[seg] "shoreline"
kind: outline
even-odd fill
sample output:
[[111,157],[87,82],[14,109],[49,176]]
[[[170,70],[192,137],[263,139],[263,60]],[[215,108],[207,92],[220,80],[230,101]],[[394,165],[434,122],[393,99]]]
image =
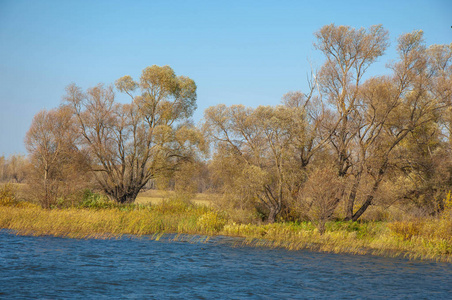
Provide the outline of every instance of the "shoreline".
[[387,250],[379,251],[375,249],[367,249],[363,248],[351,251],[343,251],[343,248],[339,251],[323,250],[324,245],[317,243],[313,243],[300,246],[300,244],[296,245],[286,244],[270,240],[249,238],[242,236],[235,236],[219,234],[215,235],[190,234],[186,233],[167,233],[163,232],[151,234],[137,235],[130,234],[110,235],[109,233],[83,237],[69,237],[66,232],[59,235],[35,234],[29,231],[23,232],[11,229],[0,228],[0,233],[5,232],[12,235],[32,237],[54,237],[68,239],[111,239],[134,238],[146,238],[152,241],[175,242],[202,243],[212,242],[215,238],[226,239],[235,239],[227,241],[213,241],[217,245],[226,244],[233,247],[260,247],[267,248],[284,249],[288,251],[302,251],[304,250],[319,253],[358,255],[366,255],[393,258],[402,258],[410,260],[429,261],[447,263],[452,263],[452,260],[443,260],[439,258],[419,258],[411,257],[408,252],[400,252],[396,250]]
[[206,207],[185,207],[173,206],[164,208],[157,206],[134,210],[102,209],[96,210],[75,208],[46,210],[33,205],[27,205],[24,207],[0,206],[0,230],[12,230],[16,235],[37,236],[51,236],[67,238],[85,239],[89,238],[100,239],[121,238],[128,235],[140,237],[144,235],[156,241],[172,235],[175,241],[182,236],[190,236],[198,242],[207,241],[216,236],[221,236],[242,239],[235,245],[242,246],[280,248],[291,250],[308,250],[317,252],[354,254],[355,255],[373,255],[387,257],[400,257],[416,260],[425,260],[452,263],[452,239],[435,237],[427,238],[418,235],[404,236],[393,229],[395,223],[385,222],[356,223],[338,222],[331,222],[322,236],[312,223],[278,223],[258,225],[248,224],[238,224],[228,221],[218,212]]

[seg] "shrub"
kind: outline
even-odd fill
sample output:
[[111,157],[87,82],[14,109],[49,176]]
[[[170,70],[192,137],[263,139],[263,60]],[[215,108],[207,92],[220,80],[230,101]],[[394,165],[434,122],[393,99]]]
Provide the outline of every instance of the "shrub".
[[197,220],[197,225],[204,231],[209,233],[218,232],[222,230],[226,223],[226,220],[216,212],[214,211],[209,211],[205,213]]
[[335,172],[328,168],[320,168],[322,169],[315,170],[303,187],[299,196],[299,203],[300,207],[303,212],[302,218],[308,219],[315,223],[320,233],[323,234],[326,230],[325,226],[328,221],[332,220],[336,209],[343,194],[344,184],[343,180],[337,176]]
[[16,195],[17,191],[17,187],[10,183],[8,183],[0,187],[0,205],[3,206],[13,206],[17,204],[18,203]]
[[79,205],[80,208],[97,209],[104,209],[113,208],[117,207],[117,204],[112,201],[111,201],[105,196],[98,193],[95,193],[88,189],[84,192],[81,203]]
[[412,237],[420,235],[423,225],[420,221],[396,221],[398,222],[393,222],[388,224],[389,229],[396,235],[400,237],[405,240],[410,240]]

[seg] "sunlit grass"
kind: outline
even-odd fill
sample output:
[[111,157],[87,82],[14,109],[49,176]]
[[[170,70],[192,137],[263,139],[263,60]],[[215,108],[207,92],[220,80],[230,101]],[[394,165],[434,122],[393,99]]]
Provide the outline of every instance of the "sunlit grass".
[[330,222],[325,233],[321,235],[316,227],[309,223],[281,223],[262,225],[227,224],[221,233],[225,235],[241,236],[246,238],[243,244],[258,246],[281,247],[293,250],[307,249],[324,252],[379,255],[390,256],[401,256],[413,259],[428,259],[448,262],[452,262],[452,220],[444,218],[445,219],[432,219],[424,222],[417,234],[407,236],[393,226],[403,226],[399,223],[377,222],[362,223],[354,222]]
[[217,234],[225,224],[224,218],[215,211],[204,206],[194,206],[181,201],[164,201],[159,205],[151,206],[137,205],[119,206],[101,209],[79,208],[55,209],[49,210],[43,209],[36,205],[30,204],[25,206],[18,203],[16,205],[0,206],[0,228],[11,229],[21,234],[34,235],[42,235],[65,236],[75,238],[102,237],[112,237],[126,234],[141,235],[150,235],[158,233]]
[[148,235],[158,239],[164,234],[223,235],[227,236],[244,237],[241,245],[273,247],[283,247],[291,250],[308,249],[318,251],[338,253],[369,254],[391,256],[401,256],[413,259],[428,259],[448,262],[452,262],[452,213],[444,213],[440,218],[421,218],[409,221],[387,222],[327,222],[325,234],[321,234],[315,225],[309,222],[264,224],[243,224],[233,222],[231,216],[212,207],[201,205],[194,205],[186,201],[178,200],[174,194],[148,193],[146,197],[159,199],[158,202],[122,205],[109,202],[93,194],[77,208],[66,208],[42,209],[40,206],[16,199],[14,195],[15,187],[11,185],[0,188],[0,228],[13,230],[19,234],[61,236],[73,238],[110,238],[125,235]]

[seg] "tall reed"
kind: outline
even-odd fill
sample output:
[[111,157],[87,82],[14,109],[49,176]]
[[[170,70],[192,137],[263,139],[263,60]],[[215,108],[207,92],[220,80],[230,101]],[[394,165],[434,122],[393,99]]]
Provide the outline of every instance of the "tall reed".
[[146,235],[161,233],[217,234],[225,223],[221,216],[217,212],[205,207],[198,207],[176,202],[174,203],[165,203],[155,206],[118,207],[103,209],[85,209],[75,208],[46,210],[36,206],[30,206],[26,208],[14,206],[0,206],[0,228],[11,229],[21,234],[65,236],[75,238],[100,237],[113,237],[125,234]]
[[204,206],[194,206],[182,201],[165,201],[157,205],[115,205],[105,208],[94,205],[89,208],[43,209],[39,206],[10,199],[0,204],[0,228],[15,230],[18,234],[63,236],[73,238],[104,238],[119,237],[124,234],[139,235],[152,235],[157,238],[166,233],[205,235],[222,235],[244,237],[240,245],[279,247],[295,250],[302,249],[339,253],[368,254],[392,256],[402,256],[415,259],[429,259],[441,261],[452,262],[452,215],[446,214],[439,218],[428,218],[399,222],[328,222],[322,235],[311,222],[294,223],[254,224],[241,224],[232,222],[226,213]]

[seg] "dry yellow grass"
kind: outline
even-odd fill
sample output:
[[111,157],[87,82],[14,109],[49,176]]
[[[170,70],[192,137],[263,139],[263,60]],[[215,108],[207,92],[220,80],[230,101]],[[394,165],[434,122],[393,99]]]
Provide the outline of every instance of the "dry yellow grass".
[[[379,255],[396,257],[401,256],[413,259],[424,259],[448,262],[452,262],[452,219],[446,218],[432,219],[422,222],[417,231],[413,231],[411,225],[380,222],[359,223],[343,222],[330,222],[326,231],[323,235],[311,223],[279,223],[263,225],[227,224],[220,234],[245,237],[244,245],[282,247],[291,250],[307,249],[324,252]],[[407,228],[411,235],[406,235]]]
[[[177,197],[176,193],[173,191],[151,190],[148,190],[140,193],[137,198],[135,202],[137,204],[149,204],[156,205],[160,204],[164,201],[174,199]],[[202,193],[196,193],[193,198],[188,201],[196,205],[212,206],[213,201],[212,200],[213,195]]]
[[[452,262],[452,210],[438,218],[429,218],[398,222],[331,222],[327,224],[325,234],[320,234],[315,225],[308,222],[300,223],[280,223],[260,225],[234,223],[227,214],[207,206],[190,205],[186,201],[176,200],[173,196],[156,190],[141,196],[160,201],[149,206],[143,205],[122,205],[90,208],[72,208],[47,210],[31,203],[18,201],[13,195],[14,187],[0,188],[0,229],[10,229],[22,234],[64,236],[74,238],[102,238],[117,237],[124,234],[143,235],[151,235],[158,238],[164,233],[215,235],[222,235],[244,237],[243,245],[277,247],[282,247],[293,250],[304,249],[338,253],[369,254],[391,256],[403,256],[415,259],[427,259],[448,262]],[[206,201],[206,196],[202,195],[198,201]]]
[[75,238],[98,237],[113,237],[125,234],[142,235],[150,235],[162,233],[213,234],[217,233],[223,228],[225,221],[218,213],[205,207],[188,206],[183,203],[173,202],[151,207],[144,207],[124,210],[120,208],[104,209],[82,209],[76,208],[47,210],[31,204],[26,206],[0,206],[0,228],[15,230],[20,234],[33,235],[41,235],[64,236]]
[[[418,230],[413,231],[411,225],[387,223],[355,223],[343,222],[329,223],[325,234],[320,234],[312,223],[279,223],[262,225],[238,224],[228,221],[224,214],[206,207],[189,206],[181,202],[163,202],[162,204],[149,207],[139,207],[133,210],[109,209],[60,209],[46,210],[31,204],[19,204],[11,206],[0,206],[0,228],[15,230],[18,234],[63,236],[74,238],[103,238],[118,237],[124,234],[160,236],[165,233],[217,235],[244,237],[242,245],[276,247],[282,247],[292,250],[307,249],[326,252],[394,256],[402,256],[414,259],[427,259],[448,262],[452,262],[452,240],[450,232],[452,221],[439,220],[427,222]],[[441,233],[436,232],[432,235],[432,228],[439,228]],[[407,236],[406,231],[415,233]]]

